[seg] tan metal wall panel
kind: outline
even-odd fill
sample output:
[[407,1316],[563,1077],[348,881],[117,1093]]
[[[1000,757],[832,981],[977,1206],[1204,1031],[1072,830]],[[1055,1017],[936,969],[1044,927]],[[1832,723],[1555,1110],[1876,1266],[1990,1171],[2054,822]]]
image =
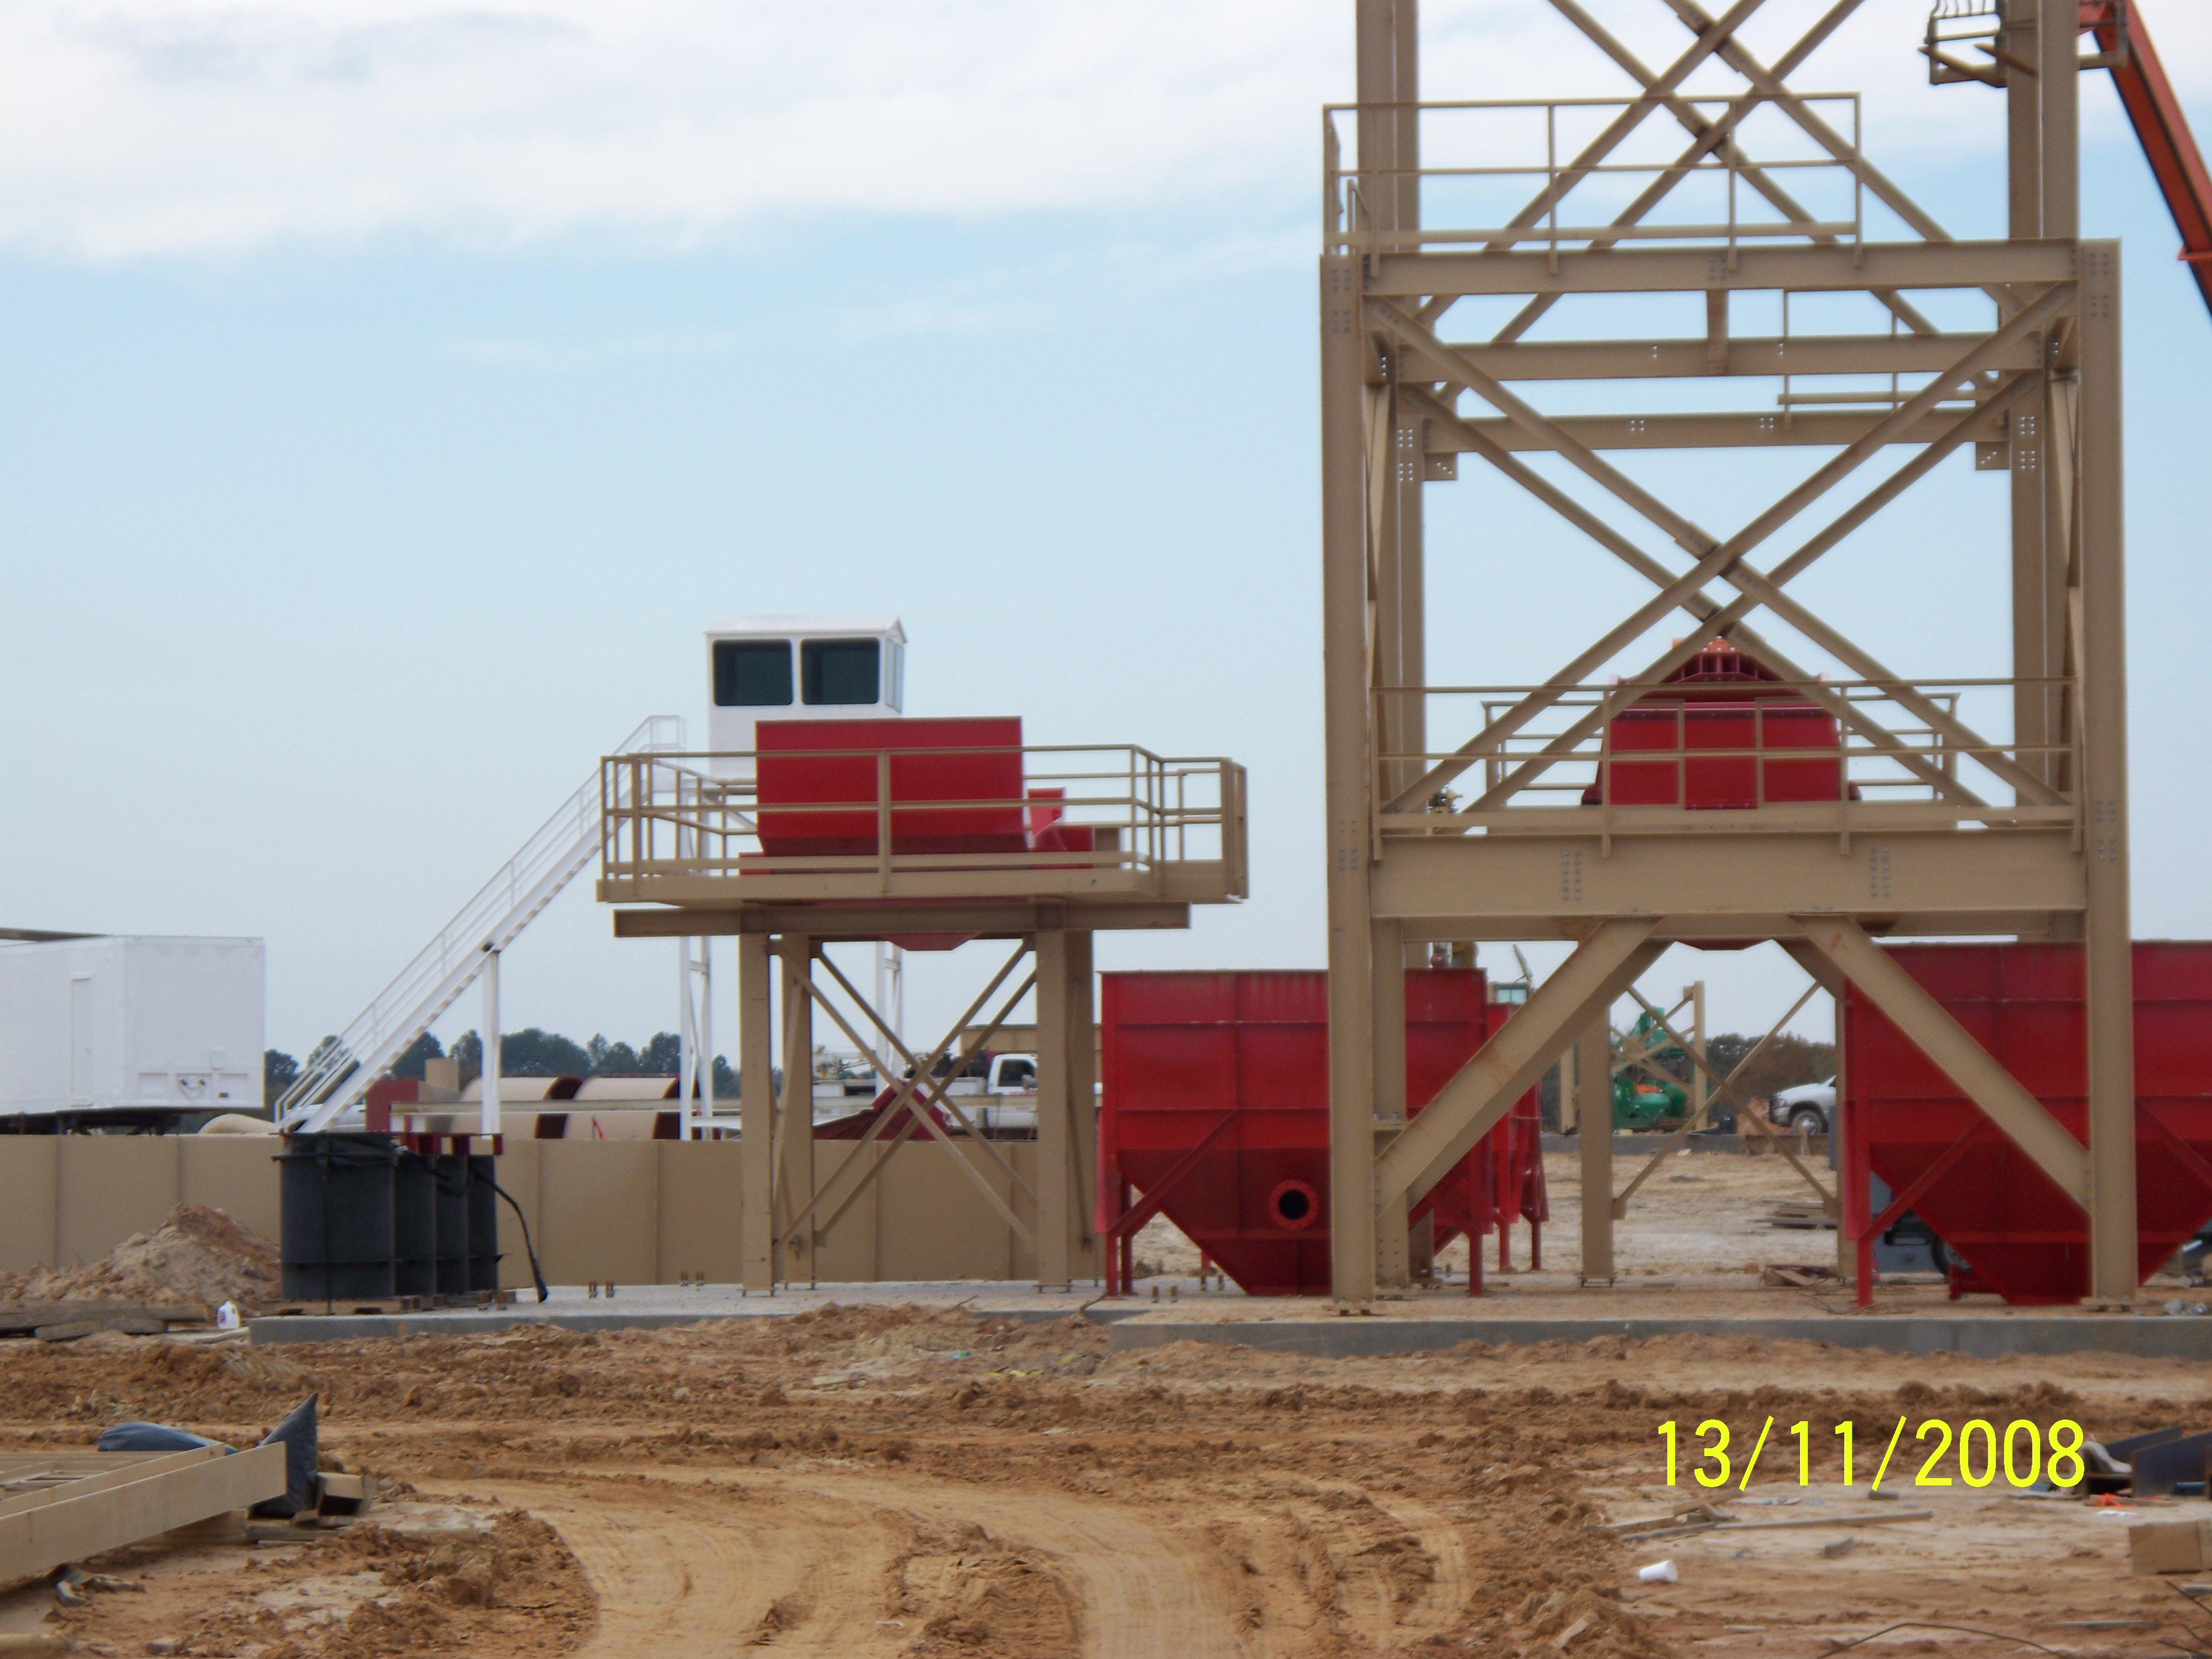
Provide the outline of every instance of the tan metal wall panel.
[[1004,1176],[979,1152],[954,1153],[935,1145],[904,1148],[878,1178],[879,1275],[885,1279],[922,1280],[963,1279],[1003,1279],[1013,1275],[1010,1230],[972,1182],[950,1164],[952,1156],[966,1156],[1003,1198],[1008,1187]]
[[[880,1275],[878,1252],[879,1191],[872,1186],[847,1207],[829,1231],[817,1234],[817,1272],[823,1282],[872,1282]],[[834,1196],[822,1219],[836,1209],[847,1188],[840,1173],[849,1158],[878,1160],[885,1154],[878,1144],[818,1140],[815,1149],[817,1176],[823,1188]]]
[[[544,1143],[508,1136],[505,1141],[506,1151],[498,1158],[495,1178],[520,1209],[542,1260],[544,1237],[539,1196],[541,1163],[538,1149]],[[517,1226],[514,1212],[502,1200],[499,1206],[501,1260],[499,1282],[502,1288],[535,1292],[520,1228]]]
[[276,1157],[282,1142],[275,1136],[185,1136],[178,1139],[179,1201],[200,1204],[222,1211],[234,1220],[275,1242],[280,1237],[280,1179]]
[[[1037,1252],[1035,1245],[1011,1229],[1004,1229],[1007,1235],[1008,1273],[1012,1278],[1034,1281],[1037,1276]],[[1000,1150],[1006,1154],[1016,1175],[1035,1192],[1038,1188],[1039,1144],[1035,1141],[1000,1143]],[[1011,1206],[1018,1218],[1035,1233],[1039,1224],[1036,1203],[1018,1185],[1010,1194]]]
[[58,1266],[98,1261],[131,1234],[160,1227],[179,1200],[179,1137],[167,1136],[65,1136],[58,1138],[58,1216],[56,1249]]
[[708,1283],[730,1284],[739,1279],[742,1267],[741,1147],[737,1141],[695,1140],[652,1142],[658,1150],[658,1261],[660,1282],[673,1282],[679,1273],[706,1274]]
[[10,1136],[0,1139],[0,1272],[23,1272],[37,1267],[52,1265],[57,1237],[58,1138],[45,1136]]
[[550,1283],[576,1284],[592,1281],[638,1284],[659,1283],[659,1148],[654,1142],[545,1142],[536,1143],[541,1162],[538,1195],[543,1230],[538,1244],[541,1263]]

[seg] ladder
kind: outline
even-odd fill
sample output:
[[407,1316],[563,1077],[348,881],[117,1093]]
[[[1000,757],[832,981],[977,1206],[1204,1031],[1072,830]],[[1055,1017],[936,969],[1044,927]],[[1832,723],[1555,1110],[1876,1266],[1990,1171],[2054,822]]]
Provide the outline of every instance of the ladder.
[[[320,1045],[275,1107],[276,1123],[285,1133],[319,1131],[363,1101],[369,1085],[401,1056],[597,854],[600,847],[605,805],[601,771],[597,769],[337,1037]],[[612,753],[665,753],[680,750],[684,741],[682,717],[656,714],[642,721]],[[617,789],[626,789],[627,768],[610,770]]]

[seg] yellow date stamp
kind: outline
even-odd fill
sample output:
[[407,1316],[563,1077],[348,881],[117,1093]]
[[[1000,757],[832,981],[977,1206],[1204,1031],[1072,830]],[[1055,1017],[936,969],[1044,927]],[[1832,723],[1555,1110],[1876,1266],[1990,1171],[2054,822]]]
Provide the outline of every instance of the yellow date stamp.
[[[1927,1450],[1911,1483],[1917,1486],[1952,1486],[1954,1476],[1943,1472],[1948,1459],[1959,1480],[1975,1489],[1990,1486],[2000,1477],[2014,1488],[2033,1487],[2046,1478],[2051,1486],[2066,1487],[2079,1484],[2086,1472],[2081,1452],[2085,1435],[2078,1422],[2057,1419],[2047,1430],[2031,1419],[2015,1419],[2001,1430],[1990,1420],[1975,1417],[1957,1428],[1938,1418],[1920,1423],[1908,1459]],[[1680,1425],[1671,1419],[1660,1424],[1656,1432],[1665,1443],[1668,1486],[1678,1485],[1678,1462],[1687,1458],[1696,1484],[1712,1490],[1726,1486],[1736,1474],[1730,1451],[1733,1431],[1720,1419],[1708,1419],[1698,1425],[1690,1444],[1681,1445]],[[1813,1485],[1814,1431],[1810,1421],[1798,1421],[1784,1431],[1796,1442],[1798,1486]],[[1842,1485],[1855,1486],[1855,1423],[1845,1419],[1831,1431],[1840,1440]],[[1904,1437],[1909,1418],[1901,1414],[1890,1435],[1869,1491],[1879,1491]],[[1741,1468],[1739,1490],[1747,1490],[1776,1424],[1769,1415]]]

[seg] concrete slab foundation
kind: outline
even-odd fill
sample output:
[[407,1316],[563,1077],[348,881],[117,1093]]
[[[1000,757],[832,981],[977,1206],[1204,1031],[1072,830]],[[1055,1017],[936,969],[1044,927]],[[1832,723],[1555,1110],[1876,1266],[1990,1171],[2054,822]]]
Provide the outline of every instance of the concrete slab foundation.
[[380,1338],[494,1334],[520,1326],[550,1326],[581,1332],[659,1328],[722,1319],[787,1317],[835,1305],[962,1307],[980,1315],[1031,1323],[1063,1319],[1087,1306],[1086,1317],[1101,1324],[1133,1316],[1150,1305],[1093,1304],[1097,1291],[1039,1295],[1018,1285],[941,1283],[866,1283],[779,1291],[775,1295],[743,1295],[736,1285],[623,1287],[614,1298],[588,1297],[583,1286],[555,1286],[547,1303],[526,1299],[498,1309],[442,1310],[392,1315],[299,1315],[259,1317],[249,1322],[249,1339],[255,1346]]
[[1444,1349],[1473,1340],[1497,1346],[1585,1341],[1610,1335],[1644,1340],[1670,1335],[1711,1334],[1818,1342],[1915,1354],[1954,1352],[1976,1358],[2097,1352],[2212,1360],[2212,1317],[2038,1316],[1649,1318],[1365,1317],[1195,1321],[1159,1315],[1149,1309],[1116,1323],[1109,1338],[1109,1351],[1120,1352],[1189,1341],[1233,1344],[1326,1358],[1347,1358]]

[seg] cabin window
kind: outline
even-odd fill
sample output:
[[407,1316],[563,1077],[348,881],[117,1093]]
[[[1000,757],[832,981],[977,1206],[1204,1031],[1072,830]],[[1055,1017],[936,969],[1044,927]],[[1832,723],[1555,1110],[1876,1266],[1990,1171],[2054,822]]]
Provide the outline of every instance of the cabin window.
[[880,642],[875,639],[803,641],[800,649],[802,697],[806,704],[815,706],[873,705],[880,701]]
[[713,642],[712,657],[714,704],[725,708],[790,706],[794,701],[791,644],[787,641],[746,641],[724,640]]

